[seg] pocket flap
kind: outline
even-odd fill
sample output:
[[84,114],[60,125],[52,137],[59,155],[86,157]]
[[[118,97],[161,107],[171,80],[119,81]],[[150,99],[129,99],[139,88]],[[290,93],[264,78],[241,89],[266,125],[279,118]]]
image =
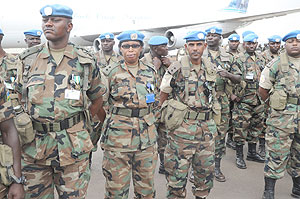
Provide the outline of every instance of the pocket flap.
[[22,114],[18,114],[15,118],[16,122],[17,125],[24,126],[28,124],[31,124],[31,120],[30,116],[26,113],[20,113]]
[[11,147],[7,146],[9,145],[1,144],[0,147],[0,164],[4,167],[8,167],[13,165],[13,156]]
[[175,109],[182,110],[183,110],[187,109],[187,105],[184,104],[176,100],[172,99],[171,99],[168,104],[170,106]]
[[45,80],[45,75],[40,75],[38,76],[32,76],[30,77],[26,86],[27,87],[31,87],[29,86],[43,84]]

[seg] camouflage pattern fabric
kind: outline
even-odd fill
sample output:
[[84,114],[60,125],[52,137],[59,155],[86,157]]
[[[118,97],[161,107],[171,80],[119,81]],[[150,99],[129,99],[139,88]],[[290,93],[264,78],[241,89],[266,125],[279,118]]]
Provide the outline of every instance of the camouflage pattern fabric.
[[54,199],[54,188],[56,187],[59,198],[64,199],[85,199],[87,190],[90,179],[90,174],[89,163],[88,159],[84,159],[79,161],[74,164],[66,166],[49,166],[34,164],[30,161],[22,161],[22,171],[30,185],[25,186],[25,199]]
[[270,50],[268,49],[267,49],[261,53],[262,57],[265,59],[266,63],[267,64],[274,59],[279,57],[279,54],[276,55],[272,54]]
[[[125,173],[135,173],[132,178],[136,193],[135,198],[152,198],[155,193],[153,185],[154,177],[151,173],[156,169],[152,164],[156,164],[157,158],[156,147],[154,153],[153,150],[157,139],[157,131],[155,125],[156,120],[154,114],[154,109],[157,99],[151,103],[146,103],[146,96],[152,93],[157,94],[155,69],[139,60],[137,74],[134,78],[129,70],[128,72],[125,63],[117,65],[106,75],[106,84],[108,89],[107,96],[110,110],[103,125],[101,141],[101,147],[104,149],[103,172],[106,179],[106,192],[105,196],[108,198],[124,198],[118,196],[122,195],[127,196],[127,192],[129,191],[128,180],[124,181],[120,181],[120,176],[113,177],[116,170],[122,171]],[[111,154],[119,154],[122,156],[118,161],[125,161],[129,158],[133,158],[129,165],[111,162]],[[143,110],[144,114],[140,116],[141,111],[138,115],[123,115],[133,112],[133,110]],[[135,159],[133,154],[139,154],[139,157],[146,157],[144,164],[142,166],[140,159]],[[141,183],[137,176],[142,176],[145,183]],[[123,110],[123,114],[120,112],[112,112],[113,109]],[[111,165],[108,167],[106,164],[109,159]],[[150,89],[146,86],[152,84]],[[119,168],[121,164],[125,168]],[[141,165],[137,169],[135,165]],[[153,152],[149,154],[149,149]],[[143,197],[139,194],[143,193]],[[118,188],[123,187],[122,190]]]
[[[87,95],[91,101],[96,99],[105,93],[105,88],[101,83],[99,70],[96,66],[94,58],[82,49],[70,43],[65,48],[63,59],[58,66],[50,54],[47,44],[33,47],[37,55],[29,69],[27,88],[28,92],[27,107],[28,112],[34,121],[45,123],[59,122],[70,117],[83,113],[84,109],[83,104],[83,78],[84,63],[89,66],[88,86]],[[88,159],[89,154],[93,146],[84,121],[80,122],[67,129],[54,132],[35,131],[35,140],[31,143],[23,147],[22,153],[24,161],[30,167],[34,164],[46,168],[52,167],[53,169],[59,167],[83,167],[84,161]],[[73,89],[79,92],[80,97],[79,100],[65,98],[66,89]],[[28,180],[27,189],[36,183],[32,175],[32,170],[27,170],[25,175]],[[22,78],[24,67],[18,74],[18,92],[22,93],[23,78]],[[20,55],[23,66],[28,55],[26,51]],[[58,190],[62,187],[54,174],[54,182]],[[34,175],[42,175],[43,170],[34,170]],[[75,180],[79,176],[70,176]],[[84,184],[88,185],[88,177],[87,180]]]
[[[217,97],[218,101],[221,105],[221,120],[220,124],[217,124],[218,134],[215,140],[215,158],[223,158],[226,152],[225,139],[227,132],[229,128],[230,110],[230,96],[232,92],[232,84],[230,80],[226,78],[224,78],[217,74],[216,85]],[[241,75],[240,67],[239,63],[235,61],[233,57],[230,54],[226,53],[224,49],[220,47],[219,50],[214,58],[208,49],[206,51],[204,55],[208,57],[213,64],[215,64],[218,69],[223,69],[235,75]]]
[[156,146],[152,146],[143,150],[139,150],[134,152],[123,152],[104,150],[103,167],[103,173],[106,179],[106,188],[105,199],[123,199],[128,198],[131,177],[133,178],[134,190],[135,199],[150,199],[155,198],[154,180],[154,176],[157,159],[157,150]]
[[14,91],[15,87],[15,82],[17,78],[17,72],[18,68],[21,68],[21,64],[20,61],[17,56],[15,56],[10,54],[6,54],[4,57],[0,58],[0,76],[4,79],[7,89],[11,90],[10,91],[10,93]]
[[[266,140],[266,159],[264,171],[265,176],[276,179],[282,178],[286,169],[287,169],[288,174],[295,178],[300,176],[300,171],[299,167],[300,163],[299,150],[300,152],[299,119],[299,104],[293,104],[288,101],[285,107],[283,110],[276,110],[270,107],[270,113],[266,121],[267,129],[265,138]],[[299,68],[289,61],[288,64],[289,65],[287,73],[285,74],[279,69],[280,65],[280,58],[270,66],[269,78],[273,85],[273,89],[284,91],[288,96],[294,97],[299,99],[299,89],[300,85],[299,78],[300,75]],[[289,81],[285,81],[286,77],[287,77]]]
[[241,63],[242,80],[240,84],[235,87],[235,93],[241,100],[237,103],[235,105],[233,112],[233,124],[235,129],[234,140],[240,145],[244,144],[246,140],[251,143],[257,143],[258,139],[258,136],[262,134],[263,129],[264,113],[264,104],[262,103],[258,94],[258,87],[261,71],[265,65],[264,59],[259,55],[255,52],[255,59],[245,52],[246,53],[240,53],[240,57],[237,61]]
[[[207,120],[200,120],[184,119],[183,124],[176,129],[168,132],[168,142],[165,153],[165,165],[167,184],[167,198],[184,198],[186,195],[186,186],[189,167],[192,166],[194,170],[195,188],[193,191],[194,195],[200,197],[206,197],[209,193],[213,186],[214,166],[214,158],[215,138],[217,134],[217,129],[214,121],[212,118]],[[191,109],[198,112],[212,112],[212,108],[217,99],[214,91],[215,87],[215,81],[207,81],[208,76],[205,71],[209,69],[205,67],[212,67],[212,65],[205,66],[203,62],[201,66],[196,66],[190,63],[190,73],[188,82],[189,90],[189,96],[186,103],[189,107]],[[171,92],[176,93],[176,97],[178,101],[184,101],[184,78],[181,70],[174,73],[170,85],[161,84],[161,89],[164,93],[167,89],[173,88]],[[171,74],[166,73],[162,81],[167,83],[166,79],[169,79]],[[215,71],[215,67],[210,69]]]
[[103,50],[99,50],[99,51],[95,53],[96,60],[97,62],[97,66],[101,68],[101,69],[107,67],[109,65],[116,64],[120,62],[120,61],[124,59],[123,58],[122,56],[114,52],[112,54],[107,60],[106,56],[104,54]]

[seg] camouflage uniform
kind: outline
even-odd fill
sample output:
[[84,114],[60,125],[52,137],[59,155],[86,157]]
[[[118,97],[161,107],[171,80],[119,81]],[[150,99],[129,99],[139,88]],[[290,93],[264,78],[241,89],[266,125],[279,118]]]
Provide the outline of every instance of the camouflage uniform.
[[[193,194],[198,197],[206,197],[209,193],[213,186],[214,170],[214,158],[215,138],[217,134],[217,130],[216,125],[212,117],[213,102],[216,101],[215,90],[215,86],[216,70],[213,64],[205,58],[202,58],[203,61],[201,67],[192,64],[185,55],[181,60],[181,65],[183,60],[188,60],[188,68],[190,72],[188,79],[189,96],[185,103],[189,106],[188,112],[184,117],[183,123],[176,129],[168,132],[168,144],[165,153],[165,166],[167,182],[167,198],[186,198],[186,186],[189,167],[192,165],[194,172],[194,185]],[[184,101],[185,95],[185,81],[181,70],[172,73],[172,64],[165,74],[160,88],[162,92],[176,95],[176,100],[180,101]]]
[[279,54],[273,55],[275,54],[271,53],[270,49],[266,49],[268,50],[263,51],[261,54],[263,58],[264,58],[266,63],[268,63],[274,59],[274,58],[278,58]]
[[[265,166],[264,171],[265,176],[274,179],[279,179],[283,177],[285,169],[294,178],[300,177],[300,172],[299,167],[300,163],[299,152],[300,151],[299,142],[300,138],[299,133],[299,89],[300,85],[299,78],[300,72],[299,62],[300,64],[299,58],[297,59],[290,57],[285,53],[268,64],[263,73],[264,74],[260,81],[260,87],[267,89],[271,89],[270,100],[270,112],[266,122],[267,126],[266,137],[266,147],[267,149]],[[286,70],[282,64],[285,58],[287,65]],[[278,105],[278,101],[282,107],[276,107],[272,104]]]
[[[7,101],[7,94],[4,83],[4,82],[1,76],[0,79],[0,123],[6,120],[10,119],[14,116],[13,111],[13,109],[10,102]],[[8,185],[5,185],[3,184],[1,176],[0,179],[0,198],[6,198],[6,197],[8,193]],[[1,168],[2,163],[0,162],[1,165],[0,166]],[[0,143],[1,145],[2,141],[2,139]]]
[[[90,172],[88,164],[88,157],[90,152],[93,147],[87,127],[85,104],[85,95],[83,91],[84,83],[84,76],[88,77],[88,82],[86,94],[90,100],[95,100],[105,93],[105,89],[101,82],[99,70],[96,66],[95,59],[84,50],[70,43],[64,49],[62,61],[57,65],[49,51],[47,44],[36,46],[24,51],[20,56],[23,66],[22,70],[18,74],[18,92],[24,95],[21,88],[26,84],[27,95],[26,102],[27,110],[32,119],[34,128],[35,138],[32,142],[24,146],[22,151],[23,159],[22,163],[24,175],[26,176],[28,182],[25,187],[26,193],[26,198],[54,198],[54,185],[60,198],[85,198],[89,180],[90,180]],[[79,96],[79,100],[67,96],[68,91],[76,91]],[[24,82],[26,76],[29,81]],[[88,74],[83,71],[87,68]],[[29,66],[28,70],[23,69]]]
[[106,68],[103,72],[108,90],[107,94],[108,96],[109,112],[103,125],[101,141],[101,146],[104,150],[103,165],[102,164],[103,173],[106,179],[106,188],[105,199],[111,198],[115,199],[128,198],[131,176],[133,180],[135,198],[155,198],[154,179],[154,174],[157,161],[157,150],[156,145],[157,133],[155,125],[154,107],[156,102],[150,103],[146,103],[146,96],[151,93],[156,93],[156,81],[155,69],[139,60],[137,68],[137,75],[134,77],[123,62]]
[[262,132],[263,128],[264,110],[264,106],[261,101],[258,94],[258,85],[261,72],[265,64],[264,59],[255,52],[255,60],[249,54],[245,52],[240,54],[238,62],[240,62],[242,75],[242,80],[240,84],[236,86],[235,94],[241,99],[237,104],[236,102],[233,113],[233,122],[235,129],[234,139],[238,145],[244,145],[246,140],[250,143],[257,143],[258,137]]

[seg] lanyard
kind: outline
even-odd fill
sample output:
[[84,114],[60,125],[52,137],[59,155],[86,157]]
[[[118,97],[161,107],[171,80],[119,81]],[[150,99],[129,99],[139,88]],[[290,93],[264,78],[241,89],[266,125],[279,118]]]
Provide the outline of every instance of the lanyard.
[[124,61],[124,64],[128,73],[132,76],[132,79],[133,77],[136,81],[136,79],[133,75],[128,69],[128,67],[126,63]]

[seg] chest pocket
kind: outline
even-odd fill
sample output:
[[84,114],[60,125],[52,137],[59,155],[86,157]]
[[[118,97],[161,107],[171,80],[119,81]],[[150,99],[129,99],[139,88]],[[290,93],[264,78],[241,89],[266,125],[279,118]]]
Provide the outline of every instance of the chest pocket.
[[[65,92],[65,98],[68,91],[69,93],[72,92],[71,96],[72,97],[68,98],[69,102],[70,105],[74,107],[79,107],[83,106],[83,73],[79,72],[77,72],[73,71],[71,75],[69,76],[68,80],[68,84],[67,89]],[[74,97],[78,97],[79,94],[79,99],[69,99]]]
[[28,98],[29,102],[33,104],[42,104],[43,102],[43,97],[45,89],[45,75],[43,74],[35,74],[30,77],[27,84]]

